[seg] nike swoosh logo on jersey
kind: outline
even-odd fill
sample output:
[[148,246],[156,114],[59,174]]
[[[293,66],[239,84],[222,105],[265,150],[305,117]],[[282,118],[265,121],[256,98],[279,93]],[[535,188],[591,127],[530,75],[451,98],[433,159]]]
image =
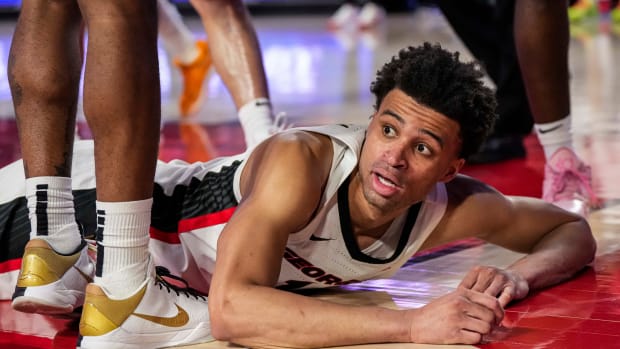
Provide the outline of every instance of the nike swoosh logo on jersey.
[[181,327],[185,325],[189,322],[189,317],[186,311],[178,305],[176,303],[175,305],[177,308],[177,315],[170,317],[161,317],[152,315],[133,313],[133,315],[154,323],[169,327]]
[[313,241],[327,241],[334,240],[336,239],[330,238],[326,238],[315,236],[313,233],[310,237],[310,240]]
[[546,133],[551,132],[558,129],[562,127],[564,125],[558,125],[551,128],[547,129],[545,129],[539,128],[538,130],[541,134],[545,134]]

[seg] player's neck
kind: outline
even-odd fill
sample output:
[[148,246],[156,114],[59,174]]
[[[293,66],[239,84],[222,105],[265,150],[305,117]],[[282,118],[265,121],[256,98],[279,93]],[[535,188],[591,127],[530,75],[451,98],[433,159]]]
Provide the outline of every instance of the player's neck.
[[[387,230],[393,221],[398,215],[387,215],[379,211],[377,208],[373,207],[365,200],[362,188],[358,176],[352,175],[348,187],[348,201],[349,215],[353,234],[360,240],[370,238],[376,240],[380,238]],[[340,214],[347,214],[344,211]]]

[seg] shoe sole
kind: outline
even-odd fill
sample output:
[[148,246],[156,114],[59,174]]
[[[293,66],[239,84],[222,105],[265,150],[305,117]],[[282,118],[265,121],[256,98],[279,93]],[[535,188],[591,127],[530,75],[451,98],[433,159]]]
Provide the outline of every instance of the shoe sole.
[[37,298],[25,296],[14,298],[12,303],[12,307],[14,310],[26,313],[34,313],[46,315],[69,315],[74,313],[74,307],[70,305],[65,306],[61,306],[54,304],[49,303]]
[[[204,323],[202,327],[184,330],[176,332],[172,331],[168,333],[149,333],[141,334],[129,333],[122,329],[117,329],[115,334],[109,334],[101,336],[80,336],[78,349],[107,349],[111,348],[120,349],[151,349],[193,345],[197,344],[210,342],[215,340],[210,334],[210,327]],[[100,337],[117,337],[115,340]]]
[[27,313],[36,313],[48,315],[67,315],[72,313],[84,303],[84,291],[72,290],[64,288],[63,280],[59,280],[51,284],[34,287],[16,287],[13,295],[12,308],[15,310]]

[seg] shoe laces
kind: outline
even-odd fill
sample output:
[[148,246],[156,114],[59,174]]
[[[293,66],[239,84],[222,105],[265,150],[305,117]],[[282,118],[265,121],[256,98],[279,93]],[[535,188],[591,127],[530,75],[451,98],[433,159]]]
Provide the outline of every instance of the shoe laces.
[[272,135],[281,132],[290,128],[294,125],[288,121],[288,118],[286,113],[284,112],[280,112],[274,117],[274,121],[270,129],[270,132]]
[[[194,297],[195,299],[206,300],[206,296],[197,290],[191,288],[187,282],[182,278],[174,275],[170,273],[168,269],[162,266],[156,266],[156,283],[160,289],[166,288],[168,292],[174,291],[178,297],[181,293],[188,297]],[[180,283],[182,286],[170,282],[165,279],[170,279]]]

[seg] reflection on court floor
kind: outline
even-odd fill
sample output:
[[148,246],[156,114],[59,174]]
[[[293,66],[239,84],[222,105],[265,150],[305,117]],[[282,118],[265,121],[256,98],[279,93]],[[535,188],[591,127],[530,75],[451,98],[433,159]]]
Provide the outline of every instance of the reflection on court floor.
[[[601,209],[592,213],[589,219],[599,242],[599,250],[595,262],[570,282],[536,293],[529,299],[510,305],[501,328],[487,338],[480,348],[620,348],[620,184],[620,91],[620,74],[615,67],[620,60],[620,36],[604,23],[595,22],[572,30],[570,54],[573,130],[577,152],[591,164],[595,193],[605,202]],[[325,29],[325,16],[257,17],[256,21],[275,109],[286,112],[291,122],[298,125],[352,122],[365,123],[372,111],[373,100],[368,87],[377,69],[400,48],[425,41],[438,42],[448,49],[462,50],[465,57],[471,57],[437,11],[422,7],[415,12],[390,16],[386,26],[368,32],[330,32]],[[468,268],[482,262],[504,267],[521,256],[476,240],[465,240],[414,256],[393,278],[350,285],[341,289],[317,293],[317,297],[350,304],[375,304],[395,308],[419,307],[454,288]],[[160,70],[162,82],[162,124],[160,158],[166,161],[177,158],[189,161],[203,161],[216,156],[233,154],[244,150],[245,146],[232,101],[218,76],[212,72],[205,83],[204,102],[196,114],[180,121],[177,102],[180,89],[179,75],[166,53],[160,49]],[[77,321],[70,319],[59,319],[13,312],[8,302],[0,302],[0,348],[74,348],[77,334]],[[526,138],[527,158],[491,165],[466,167],[464,172],[483,179],[507,194],[540,196],[544,159],[535,136]],[[0,25],[0,166],[20,158],[17,133],[6,77],[6,63],[14,21],[5,19]],[[357,348],[424,348],[428,346],[393,344],[389,345],[355,346]],[[204,36],[198,18],[189,18],[188,23],[197,36]],[[90,138],[88,127],[81,116],[77,134],[83,138]],[[191,348],[228,348],[228,344],[215,342]],[[445,348],[454,346],[431,346]]]

